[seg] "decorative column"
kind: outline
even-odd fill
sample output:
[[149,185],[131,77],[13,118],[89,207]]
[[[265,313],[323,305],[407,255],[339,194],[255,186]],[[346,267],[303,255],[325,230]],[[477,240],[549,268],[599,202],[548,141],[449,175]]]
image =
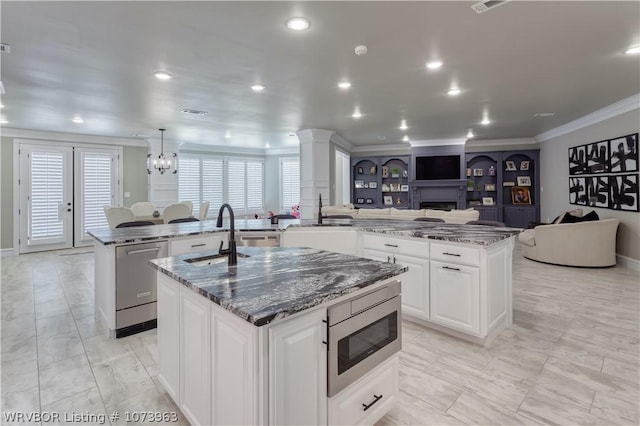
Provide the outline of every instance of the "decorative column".
[[300,210],[302,219],[312,219],[317,218],[319,195],[322,195],[322,202],[324,206],[329,205],[330,195],[329,180],[330,182],[330,145],[329,140],[334,131],[318,129],[306,129],[297,132],[300,145]]
[[[174,174],[172,169],[162,174],[159,171],[152,168],[151,172],[148,176],[148,200],[156,205],[161,212],[168,205],[178,202],[178,174]],[[180,142],[171,141],[164,138],[164,153],[167,158],[171,157],[173,153],[179,154]],[[151,156],[151,160],[156,159],[161,152],[161,143],[160,139],[147,139]],[[178,173],[180,169],[179,155],[178,157]],[[143,163],[142,167],[146,167]]]

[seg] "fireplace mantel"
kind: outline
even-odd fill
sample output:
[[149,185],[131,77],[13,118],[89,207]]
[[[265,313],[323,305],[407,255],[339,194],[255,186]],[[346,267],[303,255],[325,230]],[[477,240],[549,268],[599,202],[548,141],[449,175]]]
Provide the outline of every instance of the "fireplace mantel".
[[412,193],[412,209],[419,209],[420,202],[455,202],[458,209],[465,208],[465,199],[467,179],[455,179],[453,180],[443,180],[421,181],[414,180],[410,181],[410,185]]

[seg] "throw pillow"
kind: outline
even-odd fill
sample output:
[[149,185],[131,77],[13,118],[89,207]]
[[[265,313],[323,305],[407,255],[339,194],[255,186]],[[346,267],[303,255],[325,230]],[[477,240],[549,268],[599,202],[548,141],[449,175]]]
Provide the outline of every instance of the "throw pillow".
[[574,223],[590,221],[595,221],[599,220],[599,217],[595,211],[592,211],[586,215],[582,217],[578,217],[571,215],[564,215],[564,216],[561,223]]
[[577,217],[582,217],[583,215],[583,210],[580,208],[572,210],[563,213],[557,217],[551,222],[552,224],[567,223],[576,223],[574,222],[563,222],[564,217],[568,215],[569,215]]

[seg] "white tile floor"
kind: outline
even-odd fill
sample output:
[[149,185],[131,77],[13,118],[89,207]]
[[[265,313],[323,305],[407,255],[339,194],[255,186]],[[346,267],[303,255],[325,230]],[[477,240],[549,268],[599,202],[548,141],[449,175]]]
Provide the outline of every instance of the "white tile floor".
[[[542,424],[583,425],[638,424],[640,393],[640,274],[621,267],[594,270],[551,266],[528,261],[516,250],[514,270],[514,327],[504,332],[486,349],[407,322],[403,326],[404,347],[401,356],[401,396],[398,406],[378,424],[464,424],[487,425]],[[9,423],[4,416],[7,411],[110,414],[114,411],[179,411],[157,381],[156,334],[154,330],[117,340],[109,339],[93,318],[93,253],[84,249],[1,258],[1,387],[3,424]],[[179,423],[188,423],[180,414]]]

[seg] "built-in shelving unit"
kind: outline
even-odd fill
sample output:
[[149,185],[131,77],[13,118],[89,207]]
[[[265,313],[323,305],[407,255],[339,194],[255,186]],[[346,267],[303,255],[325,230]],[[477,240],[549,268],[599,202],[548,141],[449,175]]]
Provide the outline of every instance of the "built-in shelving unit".
[[392,156],[390,157],[364,157],[351,159],[352,171],[352,203],[359,208],[378,208],[385,207],[410,208],[409,183],[409,158],[405,156]]
[[[475,152],[466,154],[467,166],[466,172],[468,181],[466,203],[468,207],[473,207],[480,211],[480,220],[503,221],[507,226],[525,228],[531,221],[539,221],[540,210],[539,201],[539,150],[534,150],[518,151]],[[492,205],[490,198],[494,201]]]

